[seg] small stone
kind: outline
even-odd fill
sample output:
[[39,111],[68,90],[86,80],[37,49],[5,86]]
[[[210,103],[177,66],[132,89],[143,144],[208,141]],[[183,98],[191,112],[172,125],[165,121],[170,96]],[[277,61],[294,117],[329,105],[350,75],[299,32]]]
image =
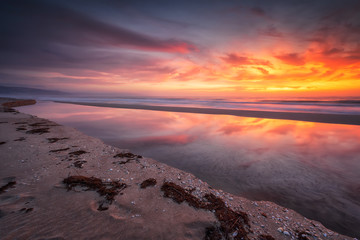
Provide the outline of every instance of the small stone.
[[290,233],[288,231],[284,231],[283,234],[289,236],[290,236]]
[[281,233],[284,231],[283,228],[280,227],[276,230]]
[[238,231],[236,231],[231,235],[234,237],[236,237],[238,235]]

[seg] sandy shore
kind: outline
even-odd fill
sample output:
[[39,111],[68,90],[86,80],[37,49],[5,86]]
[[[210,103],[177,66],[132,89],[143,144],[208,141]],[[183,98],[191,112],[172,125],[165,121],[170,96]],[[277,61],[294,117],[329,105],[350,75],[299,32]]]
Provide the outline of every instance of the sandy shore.
[[1,161],[0,176],[0,239],[7,239],[352,239],[329,230],[318,222],[305,218],[293,211],[269,202],[255,202],[217,190],[190,174],[168,166],[151,159],[133,154],[125,150],[106,145],[98,139],[87,136],[74,129],[59,125],[54,122],[0,107],[0,157]]
[[360,115],[336,114],[309,113],[291,112],[276,112],[266,111],[244,110],[223,109],[205,108],[186,107],[164,106],[150,106],[146,105],[126,104],[98,103],[82,103],[76,102],[58,101],[56,102],[62,103],[66,103],[82,105],[91,106],[107,107],[118,108],[133,109],[152,110],[156,111],[177,112],[193,113],[208,114],[217,114],[259,118],[280,119],[289,120],[304,121],[324,123],[346,124],[355,125],[360,125]]

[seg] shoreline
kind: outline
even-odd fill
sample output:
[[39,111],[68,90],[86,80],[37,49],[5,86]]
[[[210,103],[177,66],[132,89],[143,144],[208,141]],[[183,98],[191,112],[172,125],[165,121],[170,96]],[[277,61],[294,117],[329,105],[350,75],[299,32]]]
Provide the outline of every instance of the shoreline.
[[[0,112],[1,143],[0,147],[2,163],[0,187],[11,185],[0,194],[0,231],[4,239],[21,238],[39,238],[78,239],[106,237],[116,239],[121,235],[121,239],[204,239],[220,239],[218,234],[225,234],[219,230],[223,225],[236,227],[227,231],[229,239],[268,239],[352,239],[329,230],[316,221],[310,220],[291,210],[266,201],[252,201],[213,188],[193,175],[148,158],[139,156],[124,150],[106,145],[98,139],[87,136],[76,130],[50,121],[14,111],[6,111],[3,107]],[[217,213],[220,208],[224,216],[237,216],[238,222],[226,222],[232,219],[221,219]],[[92,189],[94,181],[100,181],[100,187]],[[78,179],[68,179],[75,176],[85,177],[79,184]],[[110,188],[113,192],[105,191],[101,184]],[[74,185],[65,185],[65,179]],[[83,191],[84,186],[93,191]],[[84,183],[83,188],[75,185]],[[16,231],[21,226],[22,231]]]
[[188,113],[207,114],[228,115],[243,117],[276,119],[289,120],[302,121],[323,123],[336,124],[356,125],[360,125],[360,115],[338,114],[309,113],[291,112],[276,112],[266,111],[244,110],[223,109],[207,108],[186,107],[166,106],[151,106],[147,105],[127,104],[98,103],[83,103],[79,102],[57,101],[53,102],[72,104],[88,106],[103,107],[117,108],[132,109],[149,110],[156,111],[177,112]]

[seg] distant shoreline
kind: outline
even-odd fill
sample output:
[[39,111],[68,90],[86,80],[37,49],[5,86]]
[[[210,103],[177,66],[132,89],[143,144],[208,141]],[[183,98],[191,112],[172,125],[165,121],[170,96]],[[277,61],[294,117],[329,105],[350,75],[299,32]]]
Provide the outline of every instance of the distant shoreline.
[[89,106],[102,107],[120,108],[129,109],[136,109],[158,111],[177,112],[190,113],[207,114],[230,115],[243,117],[264,118],[275,119],[290,120],[301,121],[314,122],[336,124],[360,125],[360,115],[340,114],[311,113],[289,112],[260,111],[252,110],[242,110],[226,109],[204,108],[188,107],[166,106],[155,106],[135,104],[125,104],[103,103],[84,103],[80,102],[58,101],[54,102]]

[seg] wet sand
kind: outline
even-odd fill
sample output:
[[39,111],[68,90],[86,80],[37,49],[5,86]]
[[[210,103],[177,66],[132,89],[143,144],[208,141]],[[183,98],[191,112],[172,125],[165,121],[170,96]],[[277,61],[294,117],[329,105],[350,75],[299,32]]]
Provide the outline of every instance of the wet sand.
[[278,119],[304,121],[324,123],[345,124],[356,125],[360,125],[360,115],[338,114],[305,113],[295,112],[276,112],[266,111],[244,110],[223,109],[205,108],[186,107],[164,106],[151,106],[147,105],[125,104],[99,103],[85,103],[77,102],[59,101],[55,102],[64,103],[75,104],[88,106],[109,107],[115,108],[136,109],[159,111],[176,112],[192,113],[209,114],[214,114],[229,115],[247,117],[261,118]]
[[352,239],[327,229],[317,222],[303,217],[295,212],[270,202],[261,201],[255,202],[217,190],[190,174],[168,166],[151,159],[134,154],[128,151],[106,145],[98,139],[87,136],[76,130],[47,120],[21,113],[11,109],[0,107],[0,157],[1,161],[0,176],[0,239],[223,239]]

